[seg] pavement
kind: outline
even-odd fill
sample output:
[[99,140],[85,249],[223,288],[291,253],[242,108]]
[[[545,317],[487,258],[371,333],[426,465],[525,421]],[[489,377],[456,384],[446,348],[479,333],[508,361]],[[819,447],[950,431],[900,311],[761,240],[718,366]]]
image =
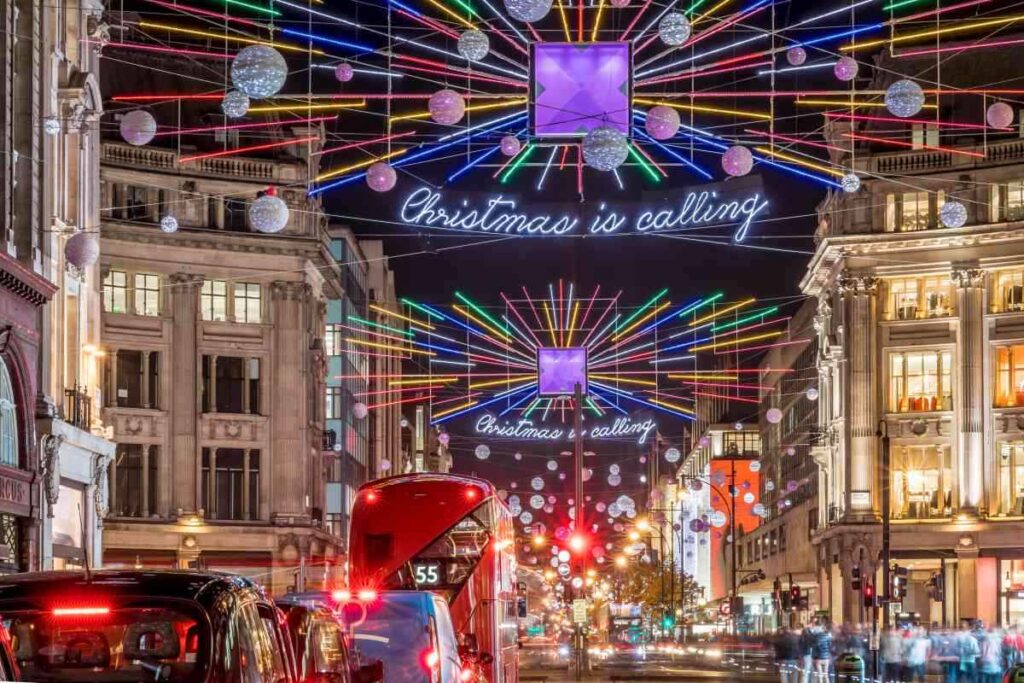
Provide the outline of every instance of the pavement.
[[520,681],[527,683],[564,683],[581,679],[591,683],[625,681],[637,683],[652,683],[660,681],[681,681],[734,683],[766,683],[778,681],[778,674],[769,662],[755,661],[711,663],[693,658],[676,657],[621,655],[593,662],[591,670],[578,679],[569,670],[567,664],[520,669]]

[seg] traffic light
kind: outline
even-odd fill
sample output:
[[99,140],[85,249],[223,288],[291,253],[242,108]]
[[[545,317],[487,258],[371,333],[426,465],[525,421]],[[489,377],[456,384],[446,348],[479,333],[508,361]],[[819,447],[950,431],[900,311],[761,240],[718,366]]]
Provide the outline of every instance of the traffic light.
[[900,601],[904,597],[908,573],[908,569],[899,565],[893,565],[891,568],[891,578],[890,597],[892,601]]
[[675,616],[669,613],[665,613],[663,616],[662,623],[664,629],[672,629],[675,625]]
[[851,586],[852,590],[859,591],[862,589],[861,576],[861,571],[859,565],[853,565],[851,572]]
[[800,586],[795,584],[790,586],[790,603],[791,609],[798,610],[801,600],[801,591]]
[[783,591],[780,595],[780,606],[782,611],[788,611],[792,609],[791,594],[789,591]]
[[876,598],[873,584],[867,583],[863,587],[863,603],[865,607],[871,608],[876,606]]

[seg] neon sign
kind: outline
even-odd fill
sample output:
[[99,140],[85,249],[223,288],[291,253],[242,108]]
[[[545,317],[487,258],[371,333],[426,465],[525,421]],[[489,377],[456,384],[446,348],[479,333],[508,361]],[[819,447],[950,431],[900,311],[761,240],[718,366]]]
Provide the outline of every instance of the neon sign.
[[[575,430],[571,427],[559,425],[536,425],[532,420],[522,419],[513,422],[501,421],[493,414],[485,414],[480,416],[475,424],[474,431],[478,434],[487,436],[528,440],[548,441],[575,440]],[[618,417],[611,423],[594,424],[584,428],[582,436],[586,438],[597,439],[636,437],[638,445],[643,445],[657,428],[655,421],[651,419],[636,421],[629,417]]]
[[745,238],[753,221],[768,209],[769,201],[758,191],[739,197],[721,197],[715,190],[696,190],[683,193],[676,200],[662,208],[644,209],[632,215],[612,210],[602,203],[594,216],[585,220],[578,213],[533,213],[527,209],[517,210],[518,202],[513,198],[500,194],[489,197],[480,205],[471,205],[467,198],[453,204],[439,191],[429,187],[421,187],[408,194],[401,205],[399,216],[402,223],[412,226],[479,233],[530,236],[560,236],[573,234],[610,235],[631,231],[642,234],[693,227],[735,224],[734,240],[738,242]]

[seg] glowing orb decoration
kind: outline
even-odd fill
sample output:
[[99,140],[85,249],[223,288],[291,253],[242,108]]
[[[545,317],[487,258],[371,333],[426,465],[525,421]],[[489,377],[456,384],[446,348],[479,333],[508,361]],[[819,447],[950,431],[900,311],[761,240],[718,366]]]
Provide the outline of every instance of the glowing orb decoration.
[[906,118],[914,116],[920,112],[925,102],[925,96],[923,91],[917,83],[909,79],[901,79],[889,86],[886,91],[884,99],[886,107],[891,114],[900,118]]
[[525,525],[531,524],[533,520],[533,515],[528,511],[523,511],[519,517],[521,523]]
[[773,407],[768,409],[765,414],[766,421],[772,424],[778,424],[782,421],[783,415],[781,410]]
[[764,484],[765,490],[769,492],[774,491],[775,487],[775,483],[771,480],[767,480]]
[[648,134],[656,140],[666,140],[675,136],[679,130],[681,122],[679,113],[676,109],[662,105],[653,107],[648,111],[645,123],[645,129]]
[[291,214],[286,203],[273,192],[269,191],[250,204],[248,214],[250,227],[258,232],[270,234],[281,232],[286,226]]
[[748,504],[753,504],[755,500],[754,494],[750,492],[743,494],[743,499],[744,503]]
[[70,264],[80,269],[93,265],[99,259],[100,249],[98,235],[90,232],[78,232],[70,237],[65,244],[65,257]]
[[665,460],[670,463],[675,463],[679,461],[681,457],[681,454],[678,448],[670,447],[665,451],[664,456]]
[[385,162],[376,162],[367,169],[366,178],[367,185],[373,190],[377,192],[387,192],[394,188],[397,182],[397,174],[394,168]]
[[621,475],[612,474],[607,477],[607,483],[611,486],[615,487],[621,485],[622,481]]
[[741,422],[736,422],[734,425],[734,429],[737,431],[742,431],[744,427],[743,423]]
[[160,221],[160,228],[163,233],[175,233],[179,228],[179,223],[176,217],[168,214],[162,217]]
[[600,513],[604,513],[607,509],[607,505],[603,502],[599,502],[595,505],[595,509]]
[[756,516],[764,517],[766,514],[766,510],[765,506],[761,503],[757,503],[753,506],[752,511]]
[[861,181],[858,175],[852,172],[849,172],[842,176],[840,180],[840,185],[843,191],[848,194],[856,193],[861,188]]
[[555,471],[558,469],[558,465],[557,461],[553,460],[547,460],[546,466],[549,471]]
[[465,100],[461,94],[449,88],[445,88],[434,93],[428,100],[428,107],[432,120],[442,125],[454,125],[462,119],[465,113]]
[[447,446],[450,441],[450,434],[446,432],[440,432],[438,435],[438,439],[439,443],[443,446]]
[[531,488],[536,491],[540,491],[544,489],[545,483],[543,478],[538,476],[539,477],[534,477],[531,481]]
[[480,444],[474,449],[474,453],[477,458],[481,460],[485,460],[489,458],[491,453],[490,447],[484,444]]
[[480,61],[486,58],[489,52],[490,46],[490,42],[488,36],[482,31],[475,29],[470,29],[465,31],[458,37],[457,48],[460,55],[469,61]]
[[613,464],[609,466],[609,473],[612,474],[616,474],[614,475],[620,474],[621,469],[619,465],[617,464]]
[[531,23],[542,20],[551,10],[553,0],[504,0],[505,9],[513,18],[522,22]]
[[508,502],[509,506],[514,508],[521,507],[521,498],[517,495],[513,495],[509,497]]
[[959,201],[951,200],[947,200],[940,209],[939,214],[940,221],[944,227],[951,228],[960,228],[966,224],[968,217],[968,213],[965,205]]
[[121,119],[119,126],[121,137],[128,143],[135,146],[141,146],[151,143],[157,132],[157,123],[154,117],[147,110],[133,110],[124,115]]
[[225,116],[229,118],[240,118],[245,116],[249,109],[250,105],[250,100],[249,96],[242,92],[237,90],[232,90],[225,93],[221,103],[221,109]]
[[685,15],[679,12],[670,12],[663,17],[659,23],[658,28],[658,32],[661,39],[664,43],[670,46],[677,46],[681,45],[687,41],[691,35],[692,29],[690,22]]
[[712,526],[716,528],[720,528],[724,527],[727,523],[727,518],[724,512],[718,510],[714,510],[710,516],[710,522]]
[[786,455],[791,456],[795,455],[796,451],[794,447],[790,446],[791,447],[787,447],[785,451]]
[[350,82],[354,76],[354,70],[351,64],[347,62],[341,62],[335,66],[334,72],[335,78],[338,82],[345,83]]
[[506,135],[501,138],[500,145],[500,149],[502,154],[508,157],[512,157],[519,153],[522,147],[521,143],[517,137],[513,135]]
[[592,130],[584,137],[582,145],[584,161],[590,167],[600,171],[611,172],[623,164],[628,156],[628,141],[622,133],[614,128],[601,126]]
[[721,160],[721,164],[724,171],[731,176],[737,177],[747,175],[751,170],[753,166],[753,155],[747,147],[741,145],[737,145],[730,148],[723,153]]
[[547,504],[549,505],[545,505],[543,509],[545,513],[546,513],[550,514],[554,512],[554,508],[553,505]]
[[581,474],[582,481],[585,482],[589,481],[593,475],[593,470],[589,468],[583,468]]
[[610,516],[614,518],[621,516],[623,512],[622,508],[616,501],[607,506],[607,511]]
[[43,126],[44,133],[50,136],[54,136],[60,133],[62,128],[60,120],[57,117],[51,116],[44,117]]
[[619,9],[625,8],[629,6],[631,0],[611,0],[612,7]]
[[986,120],[990,127],[1002,129],[1008,128],[1012,125],[1014,117],[1014,112],[1012,107],[1008,104],[1004,102],[997,102],[990,105],[986,111]]
[[787,50],[786,55],[787,62],[792,66],[801,66],[806,62],[807,56],[806,50],[801,47],[794,47]]
[[365,419],[368,415],[369,410],[366,404],[361,402],[357,402],[352,406],[352,410],[353,416],[360,420]]
[[284,58],[275,48],[265,45],[251,45],[239,51],[234,58],[231,65],[231,79],[236,89],[254,99],[268,98],[276,94],[282,89],[288,74],[288,66]]
[[806,394],[807,399],[811,401],[816,401],[819,396],[819,390],[815,387],[811,387],[807,389]]
[[545,501],[542,495],[535,494],[531,496],[529,503],[531,508],[538,510],[543,508],[545,504]]
[[788,480],[786,488],[788,493],[792,493],[796,491],[799,487],[798,481],[792,480]]
[[859,70],[859,64],[854,58],[847,56],[842,56],[835,64],[833,68],[833,72],[836,78],[841,81],[846,82],[854,80],[858,74]]
[[522,453],[518,452],[514,453],[514,460],[518,461],[522,460]]
[[749,462],[749,467],[750,471],[755,473],[761,471],[761,463],[756,460]]
[[391,463],[388,459],[384,459],[380,461],[379,466],[380,471],[385,472],[389,471],[391,468]]

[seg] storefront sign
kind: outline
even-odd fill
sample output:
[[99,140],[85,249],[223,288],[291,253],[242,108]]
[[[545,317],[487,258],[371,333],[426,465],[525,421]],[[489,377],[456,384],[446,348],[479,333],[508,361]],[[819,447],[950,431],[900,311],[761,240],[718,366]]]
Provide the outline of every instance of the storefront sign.
[[31,501],[30,496],[30,490],[28,482],[5,473],[0,473],[0,510],[11,513],[21,515],[29,514]]
[[[535,425],[533,421],[524,419],[513,422],[500,421],[495,415],[485,414],[480,416],[475,424],[475,432],[480,435],[529,440],[550,441],[571,440],[575,439],[575,429],[559,425]],[[630,417],[618,417],[612,423],[594,424],[583,429],[583,438],[600,439],[631,437],[636,438],[638,444],[643,445],[657,428],[657,424],[651,419],[636,422]]]

